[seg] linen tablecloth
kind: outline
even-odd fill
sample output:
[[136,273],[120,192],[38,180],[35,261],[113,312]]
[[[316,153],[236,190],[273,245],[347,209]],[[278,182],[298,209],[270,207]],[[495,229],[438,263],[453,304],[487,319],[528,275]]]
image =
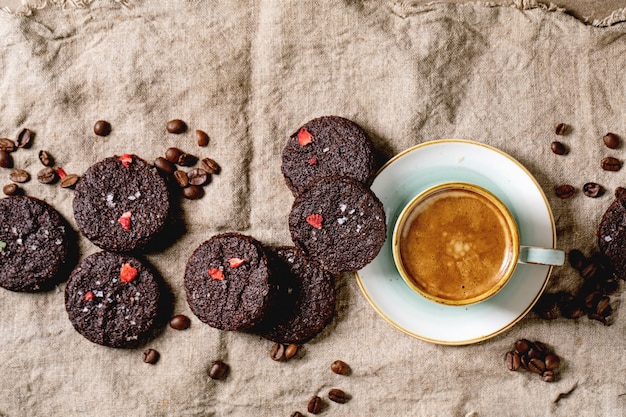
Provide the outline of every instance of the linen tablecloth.
[[[270,342],[252,334],[217,331],[195,319],[185,301],[182,279],[187,258],[201,242],[222,231],[240,231],[270,245],[291,244],[287,221],[293,198],[280,172],[282,148],[288,136],[303,123],[321,115],[338,115],[352,119],[365,129],[384,160],[418,143],[443,138],[464,138],[494,146],[520,161],[537,179],[552,206],[561,250],[578,249],[588,255],[597,250],[595,230],[617,187],[626,185],[624,170],[609,173],[599,167],[605,155],[624,159],[624,145],[612,151],[602,144],[602,135],[612,131],[626,141],[626,27],[617,13],[606,28],[583,24],[559,9],[522,1],[515,7],[492,7],[488,4],[420,5],[407,1],[326,0],[313,2],[245,1],[162,1],[57,1],[0,15],[0,136],[13,138],[22,127],[36,133],[32,147],[14,153],[15,165],[35,173],[41,168],[37,151],[46,149],[66,172],[81,174],[94,162],[114,154],[135,153],[151,162],[172,145],[202,157],[211,157],[222,166],[201,200],[180,202],[181,236],[172,246],[145,256],[171,288],[175,301],[174,312],[190,315],[193,326],[184,332],[168,328],[146,345],[162,353],[156,366],[142,363],[142,349],[118,350],[92,344],[75,332],[66,315],[63,300],[64,283],[47,293],[23,294],[0,290],[0,416],[287,416],[298,410],[307,416],[306,403],[315,393],[326,399],[323,415],[362,416],[626,416],[625,309],[622,300],[623,287],[612,297],[613,321],[608,327],[587,318],[544,320],[532,312],[508,331],[480,343],[464,346],[442,346],[418,340],[400,332],[378,315],[361,293],[352,273],[337,278],[338,304],[333,322],[288,362],[274,362],[269,356]],[[518,337],[544,341],[563,359],[558,381],[549,384],[532,374],[507,371],[503,358]],[[71,190],[32,181],[23,186],[26,193],[51,203],[74,226]],[[568,264],[554,269],[546,291],[575,291],[583,279]],[[215,358],[231,365],[225,380],[209,380],[206,371]],[[191,127],[185,135],[166,133],[165,122],[178,117]],[[581,187],[589,180],[607,189],[601,198],[586,198]],[[353,368],[350,376],[333,375],[328,366],[340,358]],[[329,388],[340,388],[351,396],[345,405],[326,400]],[[101,118],[114,127],[108,138],[93,135],[93,123]],[[553,190],[563,183],[575,185],[577,193],[570,199],[558,199]],[[192,130],[205,130],[211,138],[206,149],[196,146]],[[560,139],[570,151],[562,157],[552,153],[549,143]],[[78,244],[82,258],[99,249],[83,237]],[[557,138],[554,127],[567,122],[571,132]],[[0,172],[8,183],[8,169]]]

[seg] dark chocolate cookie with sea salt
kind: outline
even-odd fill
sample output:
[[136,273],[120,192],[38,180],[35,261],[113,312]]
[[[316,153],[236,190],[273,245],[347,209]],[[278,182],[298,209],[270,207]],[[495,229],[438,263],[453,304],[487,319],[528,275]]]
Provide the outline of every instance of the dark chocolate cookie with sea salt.
[[386,237],[385,213],[382,204],[372,191],[359,182],[345,177],[325,177],[312,184],[295,198],[289,218],[289,227],[292,239],[310,258],[319,263],[322,268],[332,273],[337,273],[360,270],[374,259],[382,247]]
[[375,151],[371,141],[360,126],[350,120],[336,116],[324,116],[308,122],[289,138],[283,150],[281,168],[287,185],[294,194],[301,192],[310,182],[326,176],[347,176],[370,186],[375,173]]
[[276,302],[269,310],[264,320],[255,332],[268,339],[278,343],[288,344],[293,343],[300,344],[308,341],[320,333],[331,320],[335,312],[336,296],[333,276],[328,272],[321,269],[307,258],[302,251],[295,247],[279,247],[270,252],[270,262],[279,284],[279,290]]
[[161,296],[160,287],[152,271],[136,258],[111,252],[101,251],[87,257],[74,269],[68,281],[65,292],[65,306],[71,323],[78,332],[90,341],[101,345],[118,348],[133,348],[145,342],[152,334],[156,326]]
[[61,216],[53,207],[38,199],[25,196],[13,196],[0,199],[0,286],[12,291],[29,292],[47,290],[66,278],[70,267],[68,263],[70,259],[67,225]]
[[261,322],[268,308],[273,302],[277,289],[262,245],[252,237],[236,233],[224,233],[212,237],[197,248],[187,262],[184,279],[187,301],[193,313],[203,322],[215,328],[223,330],[246,330]]
[[[602,253],[610,259],[616,271],[626,271],[626,189],[618,186],[615,191],[615,199],[602,216],[598,229],[597,236],[599,247]],[[624,278],[624,272],[620,273]]]
[[82,176],[76,186],[73,204],[74,216],[79,230],[96,245],[103,249],[115,252],[127,252],[144,249],[148,243],[166,226],[171,205],[169,192],[165,182],[154,167],[135,155],[125,154],[119,157],[109,157],[91,166]]

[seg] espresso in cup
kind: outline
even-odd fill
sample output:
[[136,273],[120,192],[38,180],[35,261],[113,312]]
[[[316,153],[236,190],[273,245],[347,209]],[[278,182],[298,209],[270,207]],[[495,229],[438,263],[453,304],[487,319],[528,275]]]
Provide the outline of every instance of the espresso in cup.
[[396,225],[393,245],[394,257],[400,273],[409,286],[428,299],[450,305],[464,305],[484,300],[497,292],[507,281],[515,269],[519,255],[519,234],[514,218],[504,204],[488,191],[475,185],[463,183],[446,183],[427,190],[411,201],[403,211]]

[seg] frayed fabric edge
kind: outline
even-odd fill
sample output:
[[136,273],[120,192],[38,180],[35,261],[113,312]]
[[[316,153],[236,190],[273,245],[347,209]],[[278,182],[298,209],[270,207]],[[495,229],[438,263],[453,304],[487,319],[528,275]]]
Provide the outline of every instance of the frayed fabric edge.
[[[436,5],[467,6],[465,5],[487,7],[511,7],[523,10],[542,9],[551,12],[555,12],[568,13],[568,9],[550,2],[548,3],[535,0],[514,0],[509,3],[498,3],[491,1],[468,1],[464,3],[449,3],[445,1],[434,1],[427,3],[419,3],[415,1],[407,0],[399,0],[393,2],[391,7],[397,15],[404,17],[423,12]],[[626,7],[615,11],[605,18],[599,19],[583,18],[579,20],[583,23],[598,27],[606,27],[618,23],[626,21]]]
[[[36,10],[40,10],[49,7],[55,7],[63,9],[81,8],[85,8],[91,5],[96,0],[22,0],[22,5],[13,12],[17,15],[30,16]],[[124,7],[129,8],[137,1],[135,0],[109,0],[109,2],[116,3]],[[12,12],[8,8],[4,8],[3,11],[10,13]]]

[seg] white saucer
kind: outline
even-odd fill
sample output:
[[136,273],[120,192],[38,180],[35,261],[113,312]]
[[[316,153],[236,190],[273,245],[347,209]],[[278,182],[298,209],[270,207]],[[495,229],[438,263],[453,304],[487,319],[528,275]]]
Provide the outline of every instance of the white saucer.
[[403,207],[420,192],[436,184],[451,181],[471,182],[488,189],[505,203],[515,218],[519,228],[521,245],[555,248],[556,232],[553,216],[545,195],[534,178],[521,164],[505,153],[484,144],[462,140],[440,140],[420,144],[397,155],[380,170],[371,187],[384,206],[387,219],[387,240],[377,257],[368,265],[357,273],[357,280],[364,295],[377,312],[398,329],[414,337],[434,343],[450,345],[470,344],[485,340],[508,329],[528,313],[546,287],[551,270],[550,266],[519,264],[513,276],[501,291],[487,300],[470,306],[452,307],[429,301],[411,290],[397,272],[392,256],[391,237],[394,225]]

